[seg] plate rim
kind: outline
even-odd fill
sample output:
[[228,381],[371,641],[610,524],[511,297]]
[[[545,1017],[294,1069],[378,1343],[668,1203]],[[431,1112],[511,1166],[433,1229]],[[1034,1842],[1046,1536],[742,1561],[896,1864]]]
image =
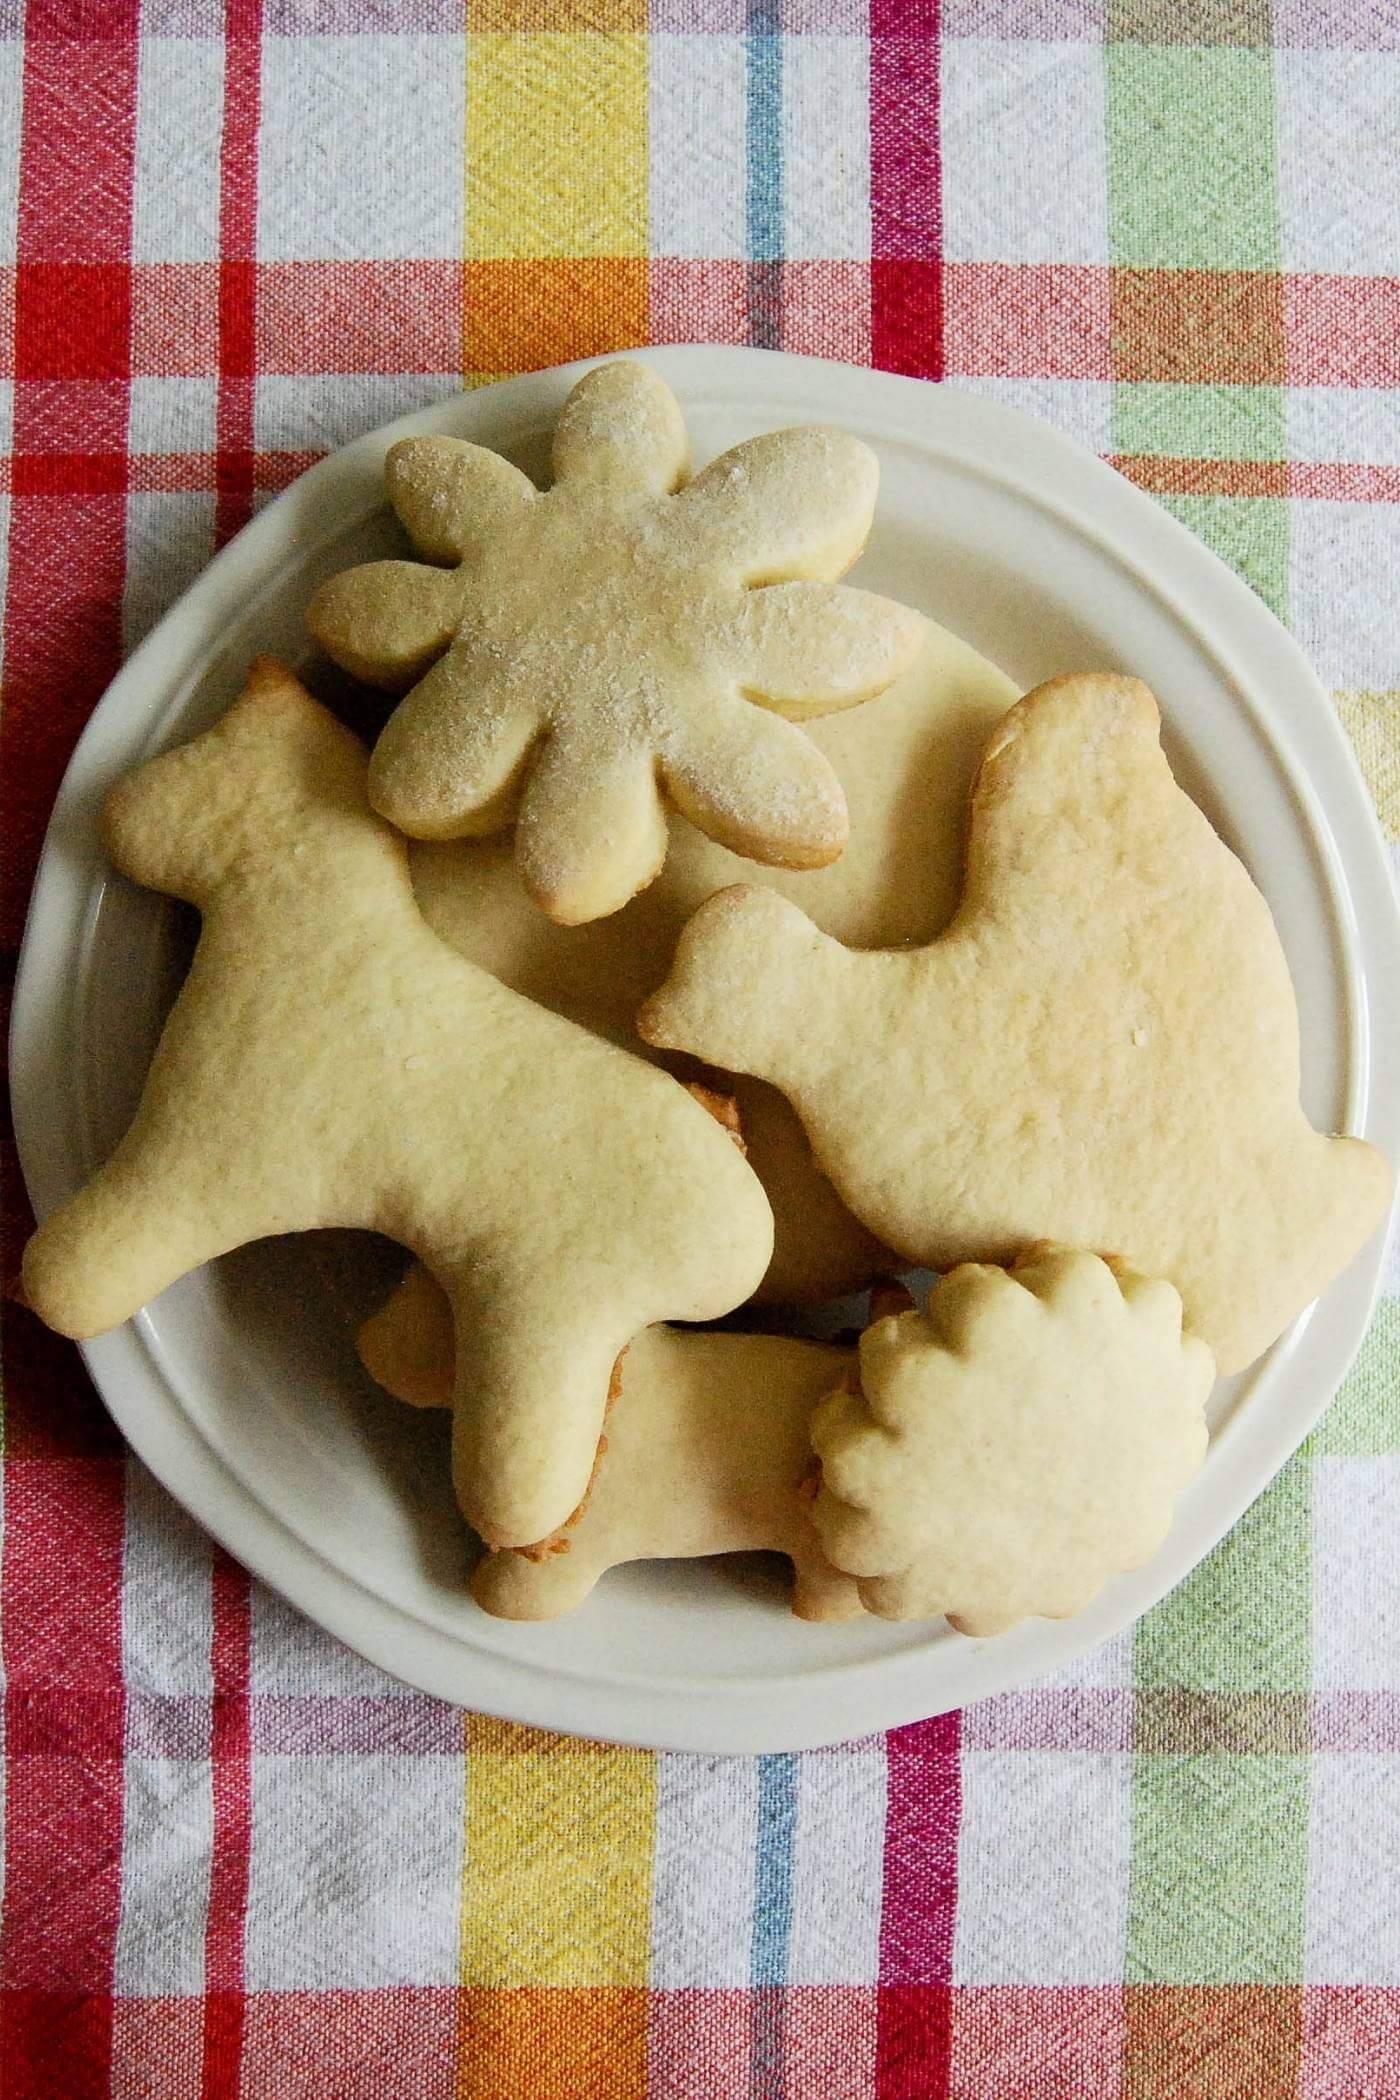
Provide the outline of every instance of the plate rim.
[[[523,411],[536,420],[586,371],[625,355],[655,368],[689,406],[716,395],[743,400],[758,369],[779,380],[798,416],[814,407],[850,428],[853,418],[988,473],[987,447],[1060,470],[1092,499],[1093,518],[1001,464],[996,477],[1099,542],[1211,649],[1270,746],[1321,852],[1348,953],[1400,948],[1400,909],[1390,865],[1359,767],[1326,693],[1297,644],[1267,607],[1208,547],[1088,448],[1031,415],[957,387],[779,351],[688,343],[613,352],[470,389],[374,429],[328,454],[271,501],[209,563],[118,670],[76,742],[45,831],[20,950],[8,1047],[16,1139],[24,1180],[41,1217],[71,1185],[41,1098],[64,1090],[32,1084],[46,1042],[55,1068],[73,1054],[68,1022],[77,972],[56,989],[39,961],[47,930],[66,915],[90,929],[95,896],[66,835],[90,808],[130,695],[152,683],[163,693],[143,748],[161,741],[184,688],[216,663],[221,612],[241,608],[274,569],[282,542],[334,485],[344,531],[359,489],[366,512],[382,507],[381,456],[396,438],[479,420],[500,424]],[[1195,1500],[1172,1534],[1171,1566],[1120,1579],[1071,1622],[1032,1621],[1035,1658],[1022,1656],[1024,1628],[991,1642],[959,1645],[960,1684],[952,1698],[920,1692],[921,1650],[823,1666],[782,1680],[791,1691],[773,1712],[774,1677],[691,1688],[561,1675],[548,1663],[476,1647],[418,1618],[345,1572],[254,1494],[178,1405],[152,1345],[147,1314],[80,1347],[103,1402],[135,1451],[174,1497],[237,1558],[352,1649],[419,1690],[504,1717],[620,1743],[739,1754],[811,1748],[909,1722],[1022,1683],[1073,1660],[1131,1622],[1191,1571],[1288,1459],[1331,1399],[1365,1335],[1379,1290],[1385,1246],[1382,1230],[1328,1292],[1329,1326],[1345,1332],[1322,1348],[1312,1308],[1271,1352],[1267,1375],[1323,1354],[1328,1366],[1285,1435],[1268,1434],[1259,1405],[1240,1408],[1213,1439],[1208,1516]],[[1400,1154],[1400,1056],[1383,1048],[1400,1042],[1400,982],[1361,966],[1347,988],[1347,1124]],[[1307,748],[1307,765],[1249,691],[1263,680],[1301,702],[1289,733]],[[1108,537],[1119,518],[1135,548],[1130,554]],[[940,419],[962,418],[959,431],[933,429]]]

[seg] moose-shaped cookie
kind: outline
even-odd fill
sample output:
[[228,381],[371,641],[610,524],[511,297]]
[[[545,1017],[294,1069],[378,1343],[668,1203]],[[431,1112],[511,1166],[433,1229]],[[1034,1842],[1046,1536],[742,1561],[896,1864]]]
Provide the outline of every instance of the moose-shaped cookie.
[[523,1544],[553,1532],[579,1500],[591,1472],[613,1361],[638,1331],[658,1319],[709,1320],[736,1306],[759,1282],[771,1253],[771,1214],[761,1187],[724,1129],[671,1077],[520,997],[442,944],[418,915],[402,840],[367,805],[365,751],[278,663],[260,659],[234,708],[206,735],[141,767],[107,798],[103,831],[114,863],[139,882],[196,904],[204,921],[191,971],[165,1026],[133,1124],[107,1163],[30,1240],[22,1273],[27,1301],[57,1331],[84,1338],[114,1327],[199,1264],[252,1239],[330,1225],[373,1228],[412,1248],[449,1295],[456,1333],[455,1482],[466,1515],[492,1543]]
[[703,905],[683,934],[669,980],[642,1011],[646,1040],[773,1081],[797,1108],[821,1164],[854,1214],[905,1258],[942,1270],[967,1260],[999,1262],[1039,1239],[1112,1252],[1180,1290],[1190,1328],[1211,1346],[1221,1372],[1241,1368],[1272,1342],[1356,1252],[1384,1215],[1392,1179],[1384,1159],[1362,1141],[1318,1135],[1301,1110],[1299,1020],[1284,955],[1264,898],[1172,776],[1158,741],[1158,710],[1147,688],[1129,677],[1085,675],[1056,678],[1024,697],[991,735],[973,793],[964,902],[946,933],[923,949],[855,954],[823,935],[795,905],[767,890],[733,887]]

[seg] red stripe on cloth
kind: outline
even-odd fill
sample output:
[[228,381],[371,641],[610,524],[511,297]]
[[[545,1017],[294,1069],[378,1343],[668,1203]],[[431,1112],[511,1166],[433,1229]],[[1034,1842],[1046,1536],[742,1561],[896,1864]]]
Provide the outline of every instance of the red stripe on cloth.
[[[116,668],[120,650],[120,606],[125,564],[125,493],[112,491],[88,496],[16,495],[9,534],[9,580],[5,609],[6,704],[0,720],[0,779],[3,783],[5,822],[0,829],[0,940],[9,949],[18,944],[44,827],[73,743]],[[19,388],[15,412],[17,445],[24,448],[30,436],[29,388]]]
[[262,8],[259,0],[228,0],[225,9],[225,74],[220,189],[219,379],[216,429],[218,454],[214,543],[219,547],[245,524],[251,511],[253,487],[254,400],[257,342],[257,139],[259,118]]
[[[258,1990],[248,2000],[245,2087],[247,2100],[454,2100],[458,2094],[457,2033],[459,1992],[451,1986],[400,1986],[288,1991]],[[543,2087],[532,2082],[515,2087],[497,2086],[498,2093],[535,2100]]]
[[103,0],[101,40],[74,37],[75,9],[59,0],[36,6],[31,0],[24,47],[21,182],[17,251],[19,262],[126,264],[129,260],[139,0]]
[[1287,492],[1290,496],[1318,500],[1365,502],[1400,502],[1400,465],[1374,463],[1293,461],[1287,466]]
[[[131,454],[124,459],[113,455],[57,453],[17,458],[0,455],[0,493],[64,496],[125,492],[203,493],[218,487],[219,455],[212,453]],[[281,491],[324,454],[309,452],[255,452],[251,459],[251,485],[254,490]]]
[[939,0],[872,0],[870,15],[871,234],[871,360],[877,367],[922,377],[939,378],[944,370],[941,165],[939,121]]
[[1111,276],[1107,268],[1093,265],[949,263],[944,271],[946,369],[950,375],[1105,380],[1111,377]]
[[[241,2089],[245,2033],[244,1952],[251,1835],[251,1764],[249,1710],[251,1639],[249,1584],[246,1573],[220,1552],[213,1563],[212,1740],[213,1837],[206,1936],[202,2100],[236,2100]],[[250,516],[254,483],[254,391],[257,353],[257,167],[262,15],[260,0],[226,0],[224,106],[221,148],[218,337],[219,373],[216,426],[215,543],[222,546]]]
[[[14,448],[17,459],[71,448],[75,441],[120,457],[126,436],[130,332],[129,259],[134,158],[138,7],[133,0],[117,0],[93,14],[102,35],[74,38],[75,11],[52,2],[31,8],[24,55],[14,339],[20,377],[15,387]],[[115,487],[80,499],[21,494],[15,497],[8,544],[10,571],[5,607],[6,706],[0,721],[0,772],[6,819],[0,838],[0,942],[17,944],[44,824],[72,743],[118,662],[125,545],[125,492]]]
[[464,268],[462,263],[440,259],[287,262],[261,263],[258,272],[258,371],[273,374],[458,374],[461,368]]
[[957,1898],[957,1853],[960,1816],[960,1716],[954,1713],[890,1732],[887,1738],[888,1781],[880,1951],[880,1987],[876,2092],[879,2100],[940,2100],[947,2093],[951,2055],[951,1994],[953,1937]]
[[251,1840],[251,1741],[249,1703],[251,1667],[251,1633],[248,1576],[222,1552],[215,1555],[212,1577],[213,1634],[212,1639],[213,1713],[212,1744],[213,1838],[205,1945],[205,2006],[202,2100],[236,2100],[240,2091],[246,2009],[244,1986],[245,1931]]
[[[112,2060],[112,1992],[122,1879],[124,1714],[120,1651],[124,1465],[118,1457],[16,1457],[6,1458],[6,1538],[0,1599],[6,1682],[7,1875],[0,1938],[0,2055],[14,2100],[96,2100],[108,2092]],[[14,338],[17,358],[13,447],[20,462],[80,445],[120,460],[126,437],[130,336],[130,249],[139,7],[131,0],[80,11],[54,0],[29,7],[24,57]],[[118,661],[125,543],[125,489],[115,480],[98,494],[18,493],[13,500],[6,602],[6,704],[0,723],[0,938],[17,942],[42,832],[69,750]],[[85,1377],[71,1348],[26,1359],[26,1320],[5,1322],[6,1374],[48,1385],[70,1428],[59,1448],[103,1450],[66,1406],[66,1388],[85,1391]],[[38,1411],[38,1390],[20,1405],[19,1426]]]
[[28,260],[20,263],[17,274],[13,367],[16,380],[124,380],[129,369],[132,301],[130,268],[127,264]]
[[1285,376],[1288,384],[1348,387],[1400,387],[1400,278],[1318,275],[1294,275],[1283,280]]
[[127,460],[120,452],[88,453],[57,451],[15,455],[0,466],[0,472],[14,494],[21,497],[124,495],[128,486]]
[[7,1460],[3,1612],[6,1707],[7,1868],[0,1959],[7,1987],[0,1995],[0,2059],[13,2079],[13,2100],[81,2100],[106,2094],[111,2058],[111,2004],[122,1860],[124,1707],[121,1672],[121,1583],[124,1522],[123,1465],[120,1460]]
[[111,1996],[51,1990],[15,1989],[0,1993],[0,2066],[4,2072],[4,2100],[109,2100],[112,2053],[113,2000]]

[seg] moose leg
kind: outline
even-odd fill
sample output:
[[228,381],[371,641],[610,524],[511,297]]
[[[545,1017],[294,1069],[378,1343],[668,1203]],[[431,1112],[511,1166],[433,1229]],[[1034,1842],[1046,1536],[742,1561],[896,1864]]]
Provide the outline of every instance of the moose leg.
[[471,1577],[471,1592],[482,1609],[496,1617],[520,1621],[548,1620],[563,1616],[585,1602],[603,1569],[585,1554],[573,1547],[538,1559],[510,1550],[486,1553]]
[[76,1339],[87,1339],[120,1325],[177,1279],[233,1247],[275,1231],[290,1229],[290,1222],[268,1218],[265,1204],[235,1188],[236,1176],[212,1171],[207,1150],[188,1160],[125,1141],[102,1170],[39,1228],[25,1251],[22,1286],[28,1303],[51,1328]]
[[490,1546],[521,1546],[548,1536],[567,1521],[587,1489],[597,1450],[614,1361],[632,1338],[630,1326],[610,1318],[584,1280],[551,1275],[486,1280],[469,1272],[452,1291],[457,1342],[453,1452],[454,1484],[464,1513]]

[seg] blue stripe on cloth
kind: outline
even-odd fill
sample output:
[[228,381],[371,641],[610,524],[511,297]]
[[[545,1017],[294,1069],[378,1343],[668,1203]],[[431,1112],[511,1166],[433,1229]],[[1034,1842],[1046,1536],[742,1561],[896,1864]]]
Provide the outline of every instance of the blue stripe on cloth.
[[783,2100],[784,2088],[781,2016],[784,1988],[787,1982],[792,1918],[793,1872],[797,1806],[797,1758],[789,1753],[759,1759],[754,1924],[750,1972],[754,1989],[750,2100]]
[[784,242],[783,83],[779,0],[748,0],[746,54],[746,242],[749,259],[748,273],[749,341],[759,348],[781,347],[781,270]]

